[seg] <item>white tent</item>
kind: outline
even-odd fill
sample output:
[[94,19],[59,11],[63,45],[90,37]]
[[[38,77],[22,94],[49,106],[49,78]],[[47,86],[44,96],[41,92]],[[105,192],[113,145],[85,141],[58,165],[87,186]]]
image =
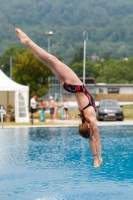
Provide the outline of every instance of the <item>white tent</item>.
[[21,85],[17,83],[12,80],[7,76],[0,70],[0,105],[4,106],[4,108],[7,112],[8,106],[9,104],[14,106],[14,113],[15,121],[18,122],[29,122],[29,86],[27,86]]

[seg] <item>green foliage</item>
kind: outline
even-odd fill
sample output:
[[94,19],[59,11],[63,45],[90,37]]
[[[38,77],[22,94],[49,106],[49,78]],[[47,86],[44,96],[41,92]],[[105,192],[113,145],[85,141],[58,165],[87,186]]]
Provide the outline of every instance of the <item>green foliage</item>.
[[83,62],[76,62],[71,65],[70,66],[72,70],[76,73],[78,77],[83,77]]
[[[99,83],[116,83],[120,84],[129,83],[133,83],[133,59],[132,57],[126,60],[118,60],[112,59],[110,58],[110,54],[108,51],[105,55],[105,61],[103,60],[99,60],[95,62],[92,62],[88,60],[86,60],[85,76],[87,77],[91,77],[95,78],[96,82]],[[74,57],[73,62],[70,66],[74,72],[79,76],[77,77],[83,77],[83,61],[78,62],[79,60],[83,60],[81,59],[80,58],[80,54],[81,50],[80,48],[79,53],[76,53]]]
[[[93,77],[97,78],[98,74],[97,70],[97,66],[94,66],[96,65],[92,62],[88,60],[86,61],[85,72],[85,76],[88,77]],[[77,77],[83,77],[83,61],[81,62],[76,62],[71,65],[70,66],[73,71],[79,76]]]
[[99,67],[99,72],[98,76],[96,80],[96,82],[109,83],[119,83],[117,84],[126,83],[133,83],[133,63],[131,63],[131,60],[133,60],[133,59],[130,59],[128,61],[122,60],[115,60],[111,59],[101,65],[104,65]]
[[12,60],[13,58],[16,53],[20,53],[20,54],[24,52],[26,49],[22,48],[19,46],[14,46],[9,48],[8,48],[0,58],[0,64],[1,68],[7,76],[10,76],[10,59],[12,56]]
[[28,85],[30,89],[30,97],[31,97],[35,94],[40,97],[48,93],[49,89],[51,88],[51,84],[49,84],[48,79],[48,77],[52,75],[51,71],[43,64],[35,58],[33,54],[28,50],[27,50],[22,54],[16,54],[14,58],[14,61],[15,63],[13,67],[13,75],[14,81],[23,85]]
[[111,56],[111,52],[104,52],[103,57],[104,61],[108,61],[109,60]]
[[[42,94],[46,92],[40,86],[40,77],[44,77],[48,78],[50,71],[46,74],[42,74],[40,68],[45,69],[44,65],[33,59],[36,59],[29,54],[31,53],[25,53],[26,49],[22,48],[18,38],[16,37],[14,29],[18,27],[27,33],[38,45],[47,50],[48,44],[48,38],[45,34],[46,31],[52,30],[54,34],[50,38],[50,52],[57,57],[61,57],[63,62],[67,63],[76,73],[79,77],[83,77],[83,33],[86,29],[88,33],[88,40],[86,44],[86,54],[87,59],[86,64],[86,77],[95,77],[96,82],[115,83],[133,83],[133,47],[132,43],[133,39],[133,14],[132,10],[133,4],[133,0],[114,0],[110,1],[104,0],[83,0],[85,1],[77,0],[56,0],[56,4],[54,0],[25,0],[21,1],[15,0],[10,1],[8,0],[0,0],[1,9],[0,18],[0,66],[4,66],[4,71],[9,77],[10,73],[10,57],[13,57],[13,67],[14,65],[13,75],[16,81],[17,79],[21,84],[30,85],[30,96],[32,92]],[[91,56],[92,55],[97,55],[101,58],[104,58],[104,62],[100,61],[94,62],[89,61]],[[125,57],[130,57],[127,62],[121,59]],[[17,70],[20,66],[20,72]],[[46,87],[49,91],[49,87],[45,86]],[[31,69],[33,70],[31,75]]]
[[39,45],[47,50],[48,43],[48,39],[44,32],[51,30],[55,33],[51,36],[51,40],[50,44],[51,48],[51,53],[57,56],[61,56],[67,64],[71,62],[72,59],[75,54],[83,45],[83,33],[85,30],[88,32],[87,51],[87,56],[88,58],[95,53],[97,55],[102,59],[104,52],[112,52],[111,57],[116,59],[120,59],[124,57],[128,57],[133,55],[133,48],[132,44],[133,38],[133,11],[132,13],[133,1],[131,0],[119,0],[115,1],[99,0],[83,0],[85,1],[77,0],[56,0],[56,4],[54,0],[25,0],[21,1],[15,0],[10,1],[8,0],[0,0],[1,11],[0,14],[0,54],[4,53],[10,46],[16,46],[20,44],[17,38],[16,39],[14,28],[19,27],[23,30]]
[[[30,86],[30,96],[31,96],[36,93],[38,96],[42,96],[46,94],[49,90],[51,85],[48,84],[48,77],[52,75],[51,71],[44,65],[37,60],[30,51],[31,50],[24,49],[20,47],[10,47],[1,57],[1,61],[5,61],[3,62],[8,64],[6,65],[9,67],[9,55],[14,55],[13,64],[13,77],[15,81],[21,84]],[[86,66],[85,71],[86,77],[91,77],[95,78],[96,82],[99,83],[133,83],[133,57],[131,57],[127,60],[118,60],[112,59],[107,56],[108,59],[104,61],[100,60],[93,62],[89,60],[86,60]],[[72,70],[79,76],[77,77],[83,77],[83,62],[82,49],[80,49],[75,55],[73,59],[73,61],[71,65],[69,65]],[[59,59],[62,60],[61,56]],[[8,69],[8,74],[9,72],[9,68]]]
[[75,53],[74,58],[72,60],[71,64],[75,62],[79,62],[83,61],[83,47],[81,48],[80,49],[78,53]]

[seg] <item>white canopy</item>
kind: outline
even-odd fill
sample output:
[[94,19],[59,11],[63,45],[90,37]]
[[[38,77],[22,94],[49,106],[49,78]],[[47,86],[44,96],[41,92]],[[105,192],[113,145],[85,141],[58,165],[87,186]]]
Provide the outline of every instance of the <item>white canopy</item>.
[[3,105],[5,110],[7,111],[9,103],[10,104],[14,106],[14,112],[15,121],[18,122],[29,122],[29,86],[27,86],[21,85],[17,83],[12,80],[7,76],[0,70],[0,105]]

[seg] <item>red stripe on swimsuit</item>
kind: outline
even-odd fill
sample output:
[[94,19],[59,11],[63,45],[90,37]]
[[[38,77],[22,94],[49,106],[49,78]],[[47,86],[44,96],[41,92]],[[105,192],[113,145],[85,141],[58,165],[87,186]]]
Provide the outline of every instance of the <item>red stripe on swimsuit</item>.
[[93,106],[96,112],[96,107],[95,102],[93,98],[87,90],[84,85],[74,85],[68,84],[65,82],[64,81],[63,88],[67,91],[73,93],[81,92],[85,94],[87,97],[89,101],[89,104],[82,109],[83,110],[90,106]]

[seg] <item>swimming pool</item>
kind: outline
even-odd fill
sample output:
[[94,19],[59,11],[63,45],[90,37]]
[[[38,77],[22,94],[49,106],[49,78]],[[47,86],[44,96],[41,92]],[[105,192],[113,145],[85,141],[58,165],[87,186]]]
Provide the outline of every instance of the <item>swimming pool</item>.
[[133,200],[133,126],[100,126],[99,128],[101,135],[101,139],[104,164],[98,169],[93,168],[93,160],[88,143],[89,142],[78,135],[76,127],[66,128],[68,127],[60,128],[8,128],[0,129],[0,200],[78,200],[126,200],[124,199]]

